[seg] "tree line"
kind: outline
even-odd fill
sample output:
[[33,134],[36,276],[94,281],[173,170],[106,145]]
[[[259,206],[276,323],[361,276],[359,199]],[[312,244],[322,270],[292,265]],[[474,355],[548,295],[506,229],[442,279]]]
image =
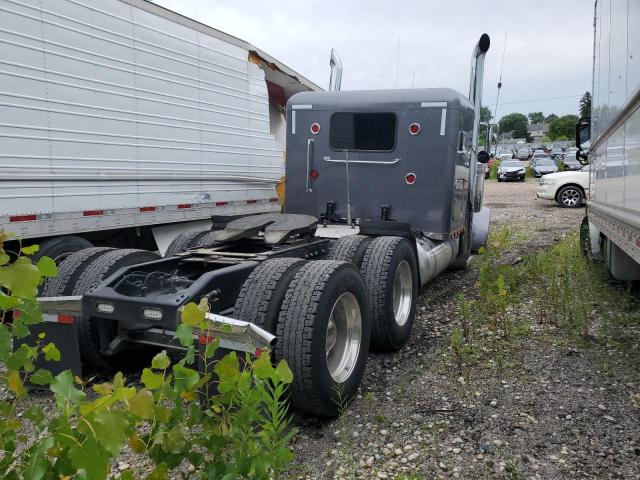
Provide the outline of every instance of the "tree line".
[[[499,120],[497,125],[493,123],[492,128],[494,132],[504,133],[513,131],[513,138],[524,138],[529,142],[533,140],[531,136],[531,125],[547,123],[548,125],[546,136],[542,138],[542,142],[553,141],[561,141],[573,139],[575,135],[575,125],[579,120],[579,116],[570,114],[568,115],[559,116],[553,113],[547,115],[539,111],[526,114],[514,112],[504,116]],[[493,115],[491,111],[488,107],[482,107],[481,112],[481,128],[480,135],[481,143],[486,144],[486,127],[493,119]],[[588,91],[581,98],[578,107],[580,117],[589,117],[591,110],[591,95]]]

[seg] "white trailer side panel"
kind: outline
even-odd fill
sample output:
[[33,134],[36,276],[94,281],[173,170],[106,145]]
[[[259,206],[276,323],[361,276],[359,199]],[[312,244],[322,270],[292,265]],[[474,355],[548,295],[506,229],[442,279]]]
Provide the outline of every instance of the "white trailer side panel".
[[[205,218],[217,208],[245,212],[278,210],[273,186],[284,173],[283,146],[270,131],[268,94],[263,69],[248,60],[249,50],[118,0],[58,0],[52,3],[35,0],[0,0],[0,227],[28,236],[68,233],[69,228],[55,220],[75,218],[75,229],[88,230],[112,225],[130,226]],[[153,207],[154,220],[143,214]],[[95,226],[95,216],[106,216]],[[191,215],[175,211],[179,206]]]
[[640,2],[621,2],[613,0],[599,0],[596,4],[595,43],[593,81],[593,96],[590,162],[592,166],[591,170],[588,209],[589,220],[610,240],[640,265]]

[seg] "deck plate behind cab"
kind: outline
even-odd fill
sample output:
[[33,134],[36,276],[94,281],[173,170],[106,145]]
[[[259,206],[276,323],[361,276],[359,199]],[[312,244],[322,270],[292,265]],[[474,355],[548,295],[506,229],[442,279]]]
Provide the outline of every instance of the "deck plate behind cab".
[[226,243],[256,236],[259,232],[264,231],[264,239],[266,244],[277,244],[286,240],[289,236],[307,233],[313,235],[317,226],[317,218],[312,216],[299,214],[268,213],[268,214],[253,215],[237,219],[230,222],[226,225],[225,229],[216,233],[215,238],[216,242]]

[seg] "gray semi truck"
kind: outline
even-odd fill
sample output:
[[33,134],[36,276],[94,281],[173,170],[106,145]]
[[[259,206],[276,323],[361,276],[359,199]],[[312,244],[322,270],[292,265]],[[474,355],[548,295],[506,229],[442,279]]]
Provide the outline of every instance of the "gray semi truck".
[[223,348],[248,352],[270,348],[275,360],[286,359],[294,375],[289,399],[301,411],[330,416],[337,413],[339,393],[344,401],[354,396],[363,376],[370,347],[388,351],[399,350],[409,339],[414,321],[418,288],[448,268],[465,268],[471,253],[486,242],[490,212],[482,206],[482,190],[487,153],[477,149],[484,58],[491,42],[485,33],[474,48],[469,98],[446,88],[368,91],[336,91],[295,94],[288,102],[285,212],[215,219],[212,232],[195,232],[175,240],[186,245],[198,236],[199,245],[162,260],[150,252],[101,248],[84,249],[68,257],[60,266],[59,276],[46,283],[40,303],[48,321],[43,324],[64,350],[61,368],[108,367],[121,359],[132,359],[148,346],[180,350],[175,334],[184,305],[206,298],[210,306],[210,331]]

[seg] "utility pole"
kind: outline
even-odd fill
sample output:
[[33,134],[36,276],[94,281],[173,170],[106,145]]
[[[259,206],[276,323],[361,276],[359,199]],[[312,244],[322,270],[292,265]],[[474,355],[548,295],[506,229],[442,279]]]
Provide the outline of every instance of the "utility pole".
[[[503,50],[499,80],[497,87],[497,93],[495,106],[494,111],[494,118],[497,123],[497,111],[500,92],[502,85],[502,77],[507,40],[507,35],[505,32],[505,38]],[[488,134],[489,140],[491,137],[491,126],[489,126],[488,130]],[[497,142],[494,151],[494,156],[497,155],[497,148],[499,142]],[[486,143],[488,144],[490,149],[490,143]]]

